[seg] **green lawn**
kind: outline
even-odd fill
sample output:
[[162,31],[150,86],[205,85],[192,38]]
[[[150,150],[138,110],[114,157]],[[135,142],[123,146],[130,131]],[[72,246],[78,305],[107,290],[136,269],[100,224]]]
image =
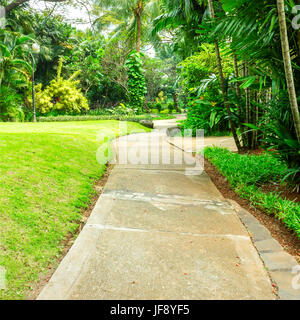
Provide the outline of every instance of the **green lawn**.
[[288,228],[292,230],[300,237],[300,204],[287,199],[283,199],[278,191],[270,192],[264,192],[261,187],[265,184],[270,183],[279,183],[286,174],[287,166],[272,155],[268,154],[263,154],[258,156],[254,155],[243,155],[237,154],[225,149],[214,147],[207,147],[204,153],[211,163],[214,164],[221,174],[226,177],[231,186],[242,198],[249,199],[252,204],[262,209],[269,214],[273,215],[284,223]]
[[68,234],[76,231],[81,218],[81,212],[88,204],[94,192],[93,188],[95,180],[100,178],[106,167],[97,163],[96,158],[96,152],[101,142],[96,138],[99,132],[110,138],[115,134],[121,135],[133,132],[150,131],[136,123],[127,123],[127,132],[120,132],[118,121],[87,121],[83,122],[37,123],[0,123],[0,265],[7,269],[7,290],[0,290],[0,299],[23,299],[30,289],[37,281],[42,273],[47,273],[49,266],[56,263],[61,254],[63,247],[63,241]]

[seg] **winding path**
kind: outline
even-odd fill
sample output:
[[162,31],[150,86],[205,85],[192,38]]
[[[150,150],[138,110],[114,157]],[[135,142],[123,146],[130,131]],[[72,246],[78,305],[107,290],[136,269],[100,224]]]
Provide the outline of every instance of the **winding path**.
[[[165,133],[134,134],[129,142],[124,138],[120,138],[116,144],[119,148],[119,158],[127,149],[129,157],[133,157],[133,146],[141,157],[154,160],[155,164],[118,164],[114,167],[102,193],[86,225],[51,279],[37,299],[276,299],[270,279],[246,229],[240,219],[235,209],[219,192],[200,165],[195,169],[191,155],[185,154],[190,163],[182,164],[177,160],[183,157],[183,152],[178,148],[170,144]],[[156,122],[156,128],[166,128],[174,126],[174,121]],[[169,155],[161,156],[166,149],[170,149]]]

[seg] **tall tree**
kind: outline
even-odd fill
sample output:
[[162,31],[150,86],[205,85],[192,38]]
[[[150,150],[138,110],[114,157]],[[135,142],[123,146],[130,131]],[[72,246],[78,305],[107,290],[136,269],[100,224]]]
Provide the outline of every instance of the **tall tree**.
[[136,35],[136,51],[139,52],[140,52],[141,44],[142,26],[142,16],[144,9],[144,2],[141,0],[139,0],[134,9],[133,8],[134,15],[136,19],[137,28]]
[[182,0],[178,1],[170,0],[161,0],[162,14],[157,17],[153,22],[153,27],[152,34],[158,36],[160,41],[157,46],[158,48],[163,44],[168,44],[172,46],[174,52],[183,59],[185,59],[197,51],[199,44],[199,35],[196,33],[206,11],[205,0]]
[[129,37],[132,41],[134,39],[136,51],[140,53],[143,34],[148,33],[149,32],[145,32],[150,24],[150,21],[156,17],[157,17],[160,11],[160,5],[159,7],[160,0],[98,0],[99,11],[103,13],[99,18],[97,22],[101,25],[103,21],[111,21],[110,25],[114,25],[115,27],[114,31],[118,33],[126,31]]
[[[226,107],[227,112],[229,119],[232,133],[237,147],[239,151],[241,150],[241,146],[237,133],[235,124],[232,118],[232,116],[229,104],[227,97],[227,93],[226,91],[224,74],[223,73],[222,60],[219,47],[218,41],[216,39],[215,44],[215,48],[218,64],[218,68],[220,80],[222,94],[223,96],[224,103]],[[212,0],[208,0],[208,5],[210,13],[211,19],[215,19],[215,15],[214,8]]]
[[287,85],[289,96],[290,104],[294,120],[294,123],[296,131],[298,141],[300,144],[300,119],[298,106],[296,93],[294,80],[292,67],[291,60],[289,43],[287,29],[286,21],[285,10],[284,0],[277,0],[278,13],[280,29],[281,41],[283,57],[284,66]]

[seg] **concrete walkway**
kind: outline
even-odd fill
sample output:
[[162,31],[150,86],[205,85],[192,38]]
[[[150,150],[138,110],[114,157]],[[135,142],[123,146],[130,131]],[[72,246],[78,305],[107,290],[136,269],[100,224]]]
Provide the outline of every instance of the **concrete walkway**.
[[[120,138],[115,145],[119,147],[119,159],[128,151],[127,157],[133,158],[134,151],[143,163],[150,159],[155,164],[117,164],[112,171],[104,190],[83,230],[49,282],[37,299],[275,299],[270,279],[248,233],[230,202],[226,201],[200,166],[195,167],[191,158],[189,164],[179,163],[184,154],[180,149],[169,145],[165,133],[155,133],[132,135],[129,142],[124,138]],[[156,122],[156,128],[166,128],[174,126],[174,120]],[[170,148],[169,154],[162,153]]]

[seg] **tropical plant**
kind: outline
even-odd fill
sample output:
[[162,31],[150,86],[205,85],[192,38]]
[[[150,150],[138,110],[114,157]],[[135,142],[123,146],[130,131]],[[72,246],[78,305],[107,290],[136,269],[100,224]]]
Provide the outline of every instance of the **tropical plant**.
[[[57,73],[57,77],[53,80],[50,83],[43,91],[42,88],[42,84],[38,84],[36,87],[36,106],[38,111],[42,114],[44,114],[55,111],[59,114],[70,113],[78,113],[82,110],[89,110],[88,102],[81,92],[81,89],[78,89],[77,86],[79,84],[79,80],[73,80],[78,76],[80,71],[75,72],[69,79],[65,79],[61,76],[63,64],[63,59],[61,58],[58,66]],[[28,99],[31,104],[32,102],[31,96]]]
[[[232,115],[229,103],[228,98],[225,81],[223,66],[222,61],[219,44],[217,40],[215,40],[215,50],[217,58],[217,63],[221,89],[223,97],[224,104],[226,108],[229,121],[234,140],[237,147],[240,152],[241,150],[241,144],[238,137],[236,128],[236,124]],[[212,0],[208,0],[208,4],[210,15],[210,17],[213,21],[215,18],[215,12],[213,2]]]
[[[213,45],[209,44],[202,44],[198,52],[179,63],[180,77],[181,84],[182,84],[187,92],[197,92],[202,86],[204,80],[209,78],[209,77],[218,73],[217,61],[217,57]],[[228,83],[229,76],[234,72],[233,62],[230,56],[226,55],[225,47],[221,52],[222,64],[223,62],[224,75]]]
[[[102,14],[95,22],[96,24],[100,24],[101,28],[106,25],[115,27],[113,31],[115,37],[125,32],[127,35],[130,42],[134,42],[136,52],[140,52],[142,44],[142,39],[146,38],[148,43],[150,39],[150,24],[152,20],[160,14],[160,0],[124,0],[120,1],[116,0],[98,0],[96,3]],[[105,11],[103,15],[103,10]]]
[[170,102],[168,105],[168,111],[171,115],[173,113],[174,107],[174,103]]
[[206,8],[203,0],[184,0],[180,1],[168,0],[161,0],[161,8],[162,14],[157,17],[153,22],[152,35],[161,41],[155,45],[159,50],[161,46],[167,43],[177,55],[184,59],[196,52],[199,45],[199,37],[197,33],[197,29],[204,16],[206,15]]
[[22,109],[22,95],[18,93],[15,89],[3,85],[1,86],[0,87],[0,121],[17,121],[15,120],[23,121],[24,119],[24,113]]
[[300,117],[299,113],[297,97],[295,88],[294,81],[290,51],[289,41],[288,36],[286,22],[285,9],[285,5],[284,0],[277,0],[278,14],[280,30],[283,58],[286,79],[289,96],[290,105],[292,111],[295,128],[298,141],[298,144],[300,144]]
[[30,75],[32,71],[31,66],[26,59],[26,55],[30,54],[27,43],[31,42],[32,40],[29,36],[25,36],[11,32],[0,28],[0,85],[10,85],[23,86],[27,84]]
[[22,93],[24,93],[28,85],[30,79],[30,75],[32,71],[31,65],[28,63],[26,55],[30,55],[28,45],[32,40],[30,37],[21,35],[1,28],[0,33],[0,108],[0,118],[2,121],[19,120],[24,120],[24,113],[22,109],[23,104]]
[[145,82],[144,71],[142,67],[143,63],[142,58],[144,55],[141,53],[134,50],[130,53],[126,62],[125,66],[127,70],[128,78],[128,84],[129,98],[131,106],[142,110],[144,102],[144,98],[147,92],[147,88]]
[[103,76],[101,63],[104,52],[104,44],[103,39],[95,39],[95,36],[93,34],[85,33],[78,36],[78,40],[82,40],[73,48],[72,55],[65,57],[65,63],[68,71],[70,75],[78,70],[81,70],[79,77],[81,87],[84,94],[88,99],[90,104],[95,104],[99,100],[99,96],[101,96],[103,88],[102,85]]
[[157,113],[160,113],[162,109],[162,104],[159,102],[158,101],[155,105],[155,109],[159,112]]
[[288,93],[284,90],[282,90],[265,105],[260,105],[260,109],[263,111],[261,117],[257,126],[251,124],[247,124],[248,127],[258,132],[261,146],[268,150],[272,151],[273,155],[289,165],[288,175],[292,180],[298,184],[300,184],[299,166],[300,160],[300,145],[294,132],[294,127],[293,127],[291,110],[289,106],[289,98]]

